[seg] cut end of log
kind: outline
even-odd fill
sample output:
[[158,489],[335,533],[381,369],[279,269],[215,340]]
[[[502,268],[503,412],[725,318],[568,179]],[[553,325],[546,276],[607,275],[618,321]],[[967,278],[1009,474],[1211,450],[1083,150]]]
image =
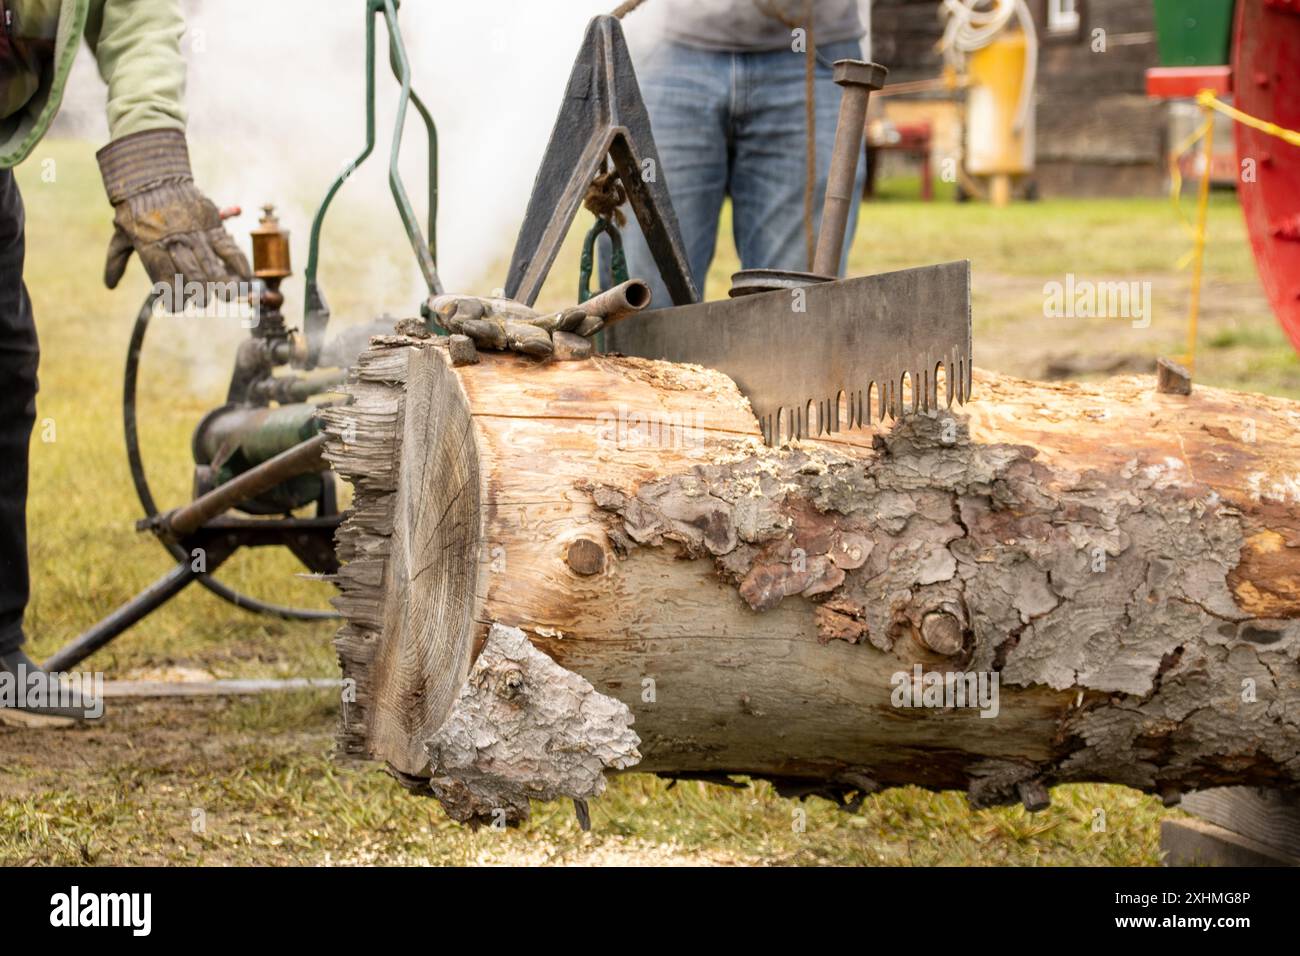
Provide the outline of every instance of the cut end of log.
[[[330,440],[327,453],[336,471],[356,484],[358,499],[339,536],[340,554],[347,562],[336,579],[340,592],[334,602],[348,622],[335,640],[346,680],[355,689],[356,705],[345,717],[342,746],[344,752],[382,757],[404,776],[423,777],[429,773],[424,745],[445,722],[468,674],[473,649],[482,538],[482,480],[468,402],[441,348],[396,348],[372,350],[358,362],[350,407],[328,410],[324,417]],[[405,382],[401,401],[384,383]]]

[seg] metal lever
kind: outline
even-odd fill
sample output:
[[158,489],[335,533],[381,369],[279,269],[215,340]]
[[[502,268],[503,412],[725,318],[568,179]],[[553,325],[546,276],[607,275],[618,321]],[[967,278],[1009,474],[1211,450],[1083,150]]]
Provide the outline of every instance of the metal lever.
[[860,60],[843,59],[834,62],[834,81],[843,88],[832,156],[812,271],[823,276],[838,276],[849,215],[858,198],[855,191],[856,171],[862,148],[869,94],[883,86],[888,72],[882,65]]
[[[437,132],[431,113],[411,87],[411,72],[396,16],[399,0],[366,0],[366,94],[367,98],[366,143],[361,153],[347,166],[330,187],[313,220],[305,278],[304,307],[304,331],[308,344],[307,368],[314,368],[319,356],[330,312],[317,280],[320,234],[325,215],[337,192],[373,150],[376,140],[376,79],[376,17],[382,13],[388,34],[390,67],[401,86],[389,160],[389,184],[399,213],[431,296],[443,293],[436,268],[437,165]],[[407,103],[413,104],[423,120],[427,131],[429,156],[429,203],[427,224],[428,238],[427,244],[401,179],[398,166]]]

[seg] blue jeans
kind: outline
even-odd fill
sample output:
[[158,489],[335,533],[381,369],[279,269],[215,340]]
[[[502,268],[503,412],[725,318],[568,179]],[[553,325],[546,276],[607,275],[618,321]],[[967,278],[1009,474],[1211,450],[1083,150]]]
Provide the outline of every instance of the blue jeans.
[[[719,215],[725,197],[732,199],[733,232],[742,267],[810,271],[804,228],[807,133],[805,94],[805,54],[789,51],[734,53],[699,50],[664,40],[635,62],[669,194],[681,229],[685,254],[701,295],[716,244]],[[839,106],[840,88],[833,83],[831,65],[835,59],[862,57],[858,41],[844,41],[818,47],[815,84],[817,189],[814,206],[814,229],[819,227]],[[653,308],[672,304],[646,243],[629,209],[629,222],[623,233],[630,275],[651,282]],[[857,222],[856,204],[849,219],[842,270]],[[859,166],[858,193],[865,176],[865,156]],[[709,298],[724,297],[726,289],[713,289]]]

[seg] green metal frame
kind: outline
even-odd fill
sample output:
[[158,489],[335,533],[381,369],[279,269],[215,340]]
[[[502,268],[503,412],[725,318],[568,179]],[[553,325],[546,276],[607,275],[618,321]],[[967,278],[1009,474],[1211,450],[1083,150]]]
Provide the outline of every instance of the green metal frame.
[[[304,291],[304,327],[309,347],[309,366],[313,366],[319,353],[330,312],[318,281],[320,235],[326,213],[340,188],[373,151],[376,141],[376,17],[382,13],[388,34],[390,67],[401,86],[389,160],[389,186],[430,295],[438,295],[443,291],[436,269],[436,236],[438,161],[437,131],[431,113],[412,88],[410,66],[397,21],[398,0],[366,0],[366,144],[362,151],[333,182],[316,213],[312,224]],[[400,176],[398,164],[408,104],[413,104],[424,122],[428,139],[428,178],[429,200],[426,241]]]

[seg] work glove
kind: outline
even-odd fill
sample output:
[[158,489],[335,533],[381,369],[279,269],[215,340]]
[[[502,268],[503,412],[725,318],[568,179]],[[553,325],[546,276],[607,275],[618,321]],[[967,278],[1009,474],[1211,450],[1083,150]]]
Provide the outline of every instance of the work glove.
[[590,327],[589,317],[582,309],[575,307],[544,315],[511,299],[445,294],[431,298],[429,304],[440,325],[452,333],[468,336],[479,348],[503,351],[507,350],[540,357],[550,356],[556,351],[556,333],[583,334],[583,326]]
[[248,261],[223,226],[217,207],[195,188],[184,134],[178,130],[148,130],[123,137],[102,148],[97,155],[108,197],[115,210],[115,230],[108,249],[104,278],[109,289],[117,287],[133,250],[137,252],[151,281],[173,285],[179,276],[182,284],[198,283],[201,289],[196,304],[205,305],[211,283],[226,285],[217,292],[222,299],[237,295],[235,283],[252,279]]

